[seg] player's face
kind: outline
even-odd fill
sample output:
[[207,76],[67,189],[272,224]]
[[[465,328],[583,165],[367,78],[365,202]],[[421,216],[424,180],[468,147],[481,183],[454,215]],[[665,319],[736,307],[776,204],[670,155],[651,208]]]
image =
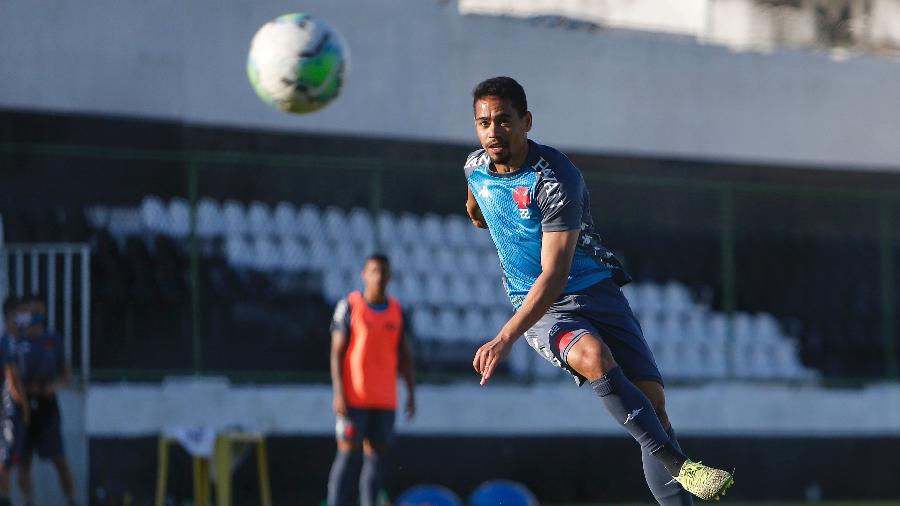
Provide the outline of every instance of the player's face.
[[523,163],[527,155],[527,132],[531,129],[532,117],[530,111],[520,116],[508,99],[502,99],[496,96],[488,96],[478,99],[475,103],[475,120],[476,130],[480,143],[495,164]]
[[362,274],[363,280],[366,290],[371,290],[377,293],[384,293],[387,285],[390,279],[390,269],[384,262],[377,260],[368,260],[365,265]]

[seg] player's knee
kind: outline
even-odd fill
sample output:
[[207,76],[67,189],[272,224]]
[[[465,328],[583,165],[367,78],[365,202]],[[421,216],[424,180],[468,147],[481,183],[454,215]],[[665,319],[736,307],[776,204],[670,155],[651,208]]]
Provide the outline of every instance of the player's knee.
[[385,453],[388,445],[384,442],[378,441],[373,442],[373,441],[366,440],[363,445],[363,450],[365,455],[381,454]]
[[616,363],[609,349],[596,337],[586,334],[573,345],[567,356],[567,362],[570,366],[590,381],[598,379],[616,367]]

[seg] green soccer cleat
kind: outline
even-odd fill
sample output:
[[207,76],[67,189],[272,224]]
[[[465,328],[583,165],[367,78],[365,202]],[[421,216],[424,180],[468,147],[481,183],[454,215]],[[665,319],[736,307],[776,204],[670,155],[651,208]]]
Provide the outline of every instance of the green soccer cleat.
[[734,483],[733,474],[726,471],[704,465],[700,462],[693,462],[687,459],[682,466],[677,477],[673,477],[674,481],[678,482],[684,489],[699,498],[706,500],[718,500]]

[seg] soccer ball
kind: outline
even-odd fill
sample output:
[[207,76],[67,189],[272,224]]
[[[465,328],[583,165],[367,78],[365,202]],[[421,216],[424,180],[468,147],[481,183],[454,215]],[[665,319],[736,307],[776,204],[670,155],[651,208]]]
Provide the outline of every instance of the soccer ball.
[[258,30],[252,40],[247,62],[247,72],[252,87],[263,101],[284,111],[295,113],[306,113],[321,109],[337,97],[343,84],[349,59],[346,47],[338,33],[322,21],[301,13],[284,14],[267,23]]

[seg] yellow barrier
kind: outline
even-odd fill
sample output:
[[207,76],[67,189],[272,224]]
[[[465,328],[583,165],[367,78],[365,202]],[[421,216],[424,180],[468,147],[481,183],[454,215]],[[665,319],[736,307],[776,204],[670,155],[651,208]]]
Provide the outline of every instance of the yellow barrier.
[[[261,506],[268,506],[272,505],[267,460],[267,455],[264,437],[261,433],[228,432],[216,435],[213,457],[216,480],[216,506],[231,506],[233,448],[235,444],[254,444],[256,452]],[[210,506],[210,462],[207,458],[195,456],[192,459],[193,474],[194,502],[196,506]],[[165,435],[160,435],[158,441],[158,470],[155,506],[164,506],[166,495],[170,445],[178,439]]]

